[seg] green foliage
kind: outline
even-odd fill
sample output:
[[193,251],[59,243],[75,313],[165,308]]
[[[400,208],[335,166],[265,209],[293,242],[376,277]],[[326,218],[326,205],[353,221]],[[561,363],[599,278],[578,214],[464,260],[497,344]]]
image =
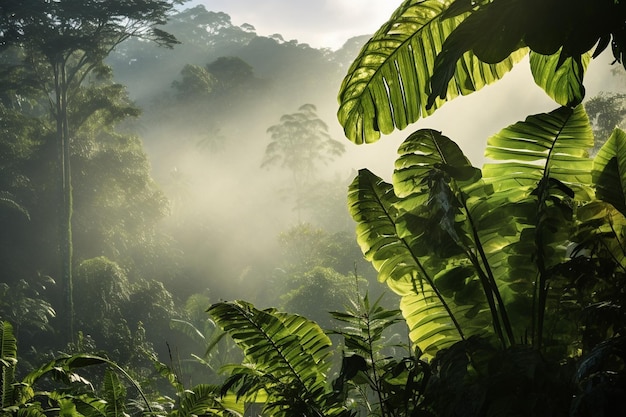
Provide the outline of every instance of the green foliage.
[[[146,406],[140,411],[153,412],[145,395],[135,380],[117,364],[104,357],[86,354],[63,355],[44,364],[29,373],[20,380],[16,380],[17,344],[11,324],[3,321],[0,327],[1,348],[0,357],[2,395],[1,414],[15,416],[43,416],[55,411],[67,417],[114,417],[125,416],[129,401],[126,394],[126,387],[122,384],[121,375],[137,392]],[[78,371],[97,366],[106,366],[101,391],[97,391],[89,380]]]
[[468,416],[548,416],[567,415],[572,399],[576,393],[575,386],[572,382],[574,367],[571,361],[557,362],[548,362],[538,351],[526,346],[517,346],[504,350],[495,349],[483,340],[476,338],[471,338],[437,354],[431,363],[432,373],[425,395],[425,406],[439,416],[463,415]]
[[495,160],[480,171],[472,167],[456,145],[438,132],[423,130],[415,132],[401,145],[391,186],[367,171],[361,171],[351,187],[349,199],[353,216],[357,222],[358,239],[365,255],[379,271],[379,279],[402,296],[401,308],[411,330],[411,338],[424,353],[431,355],[471,336],[493,335],[501,346],[515,345],[521,341],[539,347],[544,343],[565,348],[574,342],[564,334],[545,334],[544,329],[553,327],[551,311],[560,307],[550,297],[551,269],[567,261],[569,240],[576,230],[575,208],[592,201],[591,162],[586,153],[593,143],[588,119],[581,107],[574,110],[560,108],[551,113],[532,116],[503,130],[489,139],[486,155]]
[[205,96],[211,93],[216,83],[214,76],[203,67],[196,65],[187,64],[181,71],[182,81],[173,81],[172,85],[178,92],[181,98],[187,100],[197,96]]
[[[286,311],[302,315],[314,321],[324,328],[330,328],[331,322],[328,311],[343,309],[347,301],[353,297],[357,278],[343,275],[330,268],[316,267],[300,275],[297,275],[289,280],[289,290],[281,294],[282,308]],[[364,280],[360,279],[362,285],[366,286]]]
[[[333,317],[343,325],[335,332],[342,336],[345,347],[340,373],[333,383],[333,389],[346,400],[353,398],[370,414],[385,416],[413,415],[421,406],[420,402],[428,377],[427,363],[422,362],[397,340],[393,344],[391,340],[399,338],[398,334],[391,334],[390,331],[395,324],[403,321],[399,310],[388,310],[380,305],[381,298],[370,304],[369,296],[365,295],[344,312],[332,312]],[[404,355],[399,354],[397,350],[403,351]]]
[[244,352],[245,360],[242,365],[229,366],[231,375],[223,385],[223,393],[233,389],[237,396],[250,400],[260,392],[266,392],[265,410],[277,416],[308,415],[317,416],[341,414],[345,411],[334,402],[326,381],[331,364],[329,360],[331,341],[318,325],[301,316],[279,312],[273,309],[259,310],[248,303],[241,301],[217,303],[211,306],[208,311],[216,321]]
[[23,280],[17,281],[13,286],[6,283],[0,283],[0,316],[2,319],[12,323],[15,328],[16,334],[21,334],[42,331],[51,331],[52,329],[50,322],[56,315],[55,310],[47,299],[48,288],[56,284],[52,278],[39,276],[29,281]]
[[[130,105],[123,112],[99,112],[103,107],[108,110],[112,107],[109,97],[116,97],[111,91],[122,87],[114,85],[90,90],[94,93],[89,103],[95,106],[79,106],[84,85],[88,77],[106,75],[109,71],[103,61],[118,44],[131,37],[142,38],[170,47],[178,42],[172,35],[157,27],[165,23],[167,14],[173,7],[173,3],[161,0],[140,2],[116,1],[86,3],[69,0],[63,2],[26,4],[12,1],[0,4],[0,52],[10,54],[16,59],[3,63],[3,68],[9,75],[8,79],[15,79],[11,74],[27,75],[29,97],[36,89],[50,119],[54,124],[54,128],[50,133],[55,150],[54,157],[48,159],[54,168],[54,177],[58,182],[54,188],[57,192],[51,204],[57,209],[59,264],[59,278],[64,298],[61,313],[65,324],[63,334],[69,342],[74,335],[74,309],[72,269],[74,265],[72,219],[74,206],[73,197],[71,159],[71,140],[89,118],[100,116],[109,124],[129,115]],[[76,119],[76,114],[82,114],[83,118]]]
[[432,113],[446,101],[461,95],[467,95],[501,78],[530,51],[530,68],[536,83],[560,105],[573,108],[582,102],[584,96],[583,77],[590,58],[588,52],[596,45],[593,57],[598,56],[610,43],[617,62],[622,62],[623,51],[621,25],[625,11],[623,5],[609,1],[600,1],[591,5],[584,1],[562,4],[561,0],[534,1],[516,0],[488,0],[473,2],[461,0],[405,0],[390,18],[366,44],[348,71],[340,89],[338,117],[348,139],[356,143],[369,143],[378,140],[381,133],[388,134]]
[[[432,88],[441,99],[431,99],[431,71],[446,39],[456,30],[469,13],[459,14],[449,17],[450,9],[462,5],[462,1],[440,0],[405,0],[390,19],[374,35],[363,48],[352,64],[340,88],[338,117],[348,139],[356,143],[370,143],[380,139],[380,133],[387,134],[392,132],[394,128],[403,129],[420,118],[430,114],[444,103],[444,99],[449,100],[460,95],[467,95],[503,77],[524,55],[523,51],[515,53],[498,64],[485,64],[472,53],[464,54],[460,60],[442,70],[447,78],[440,90]],[[451,77],[453,82],[447,85]]]
[[12,405],[14,401],[14,386],[15,370],[17,363],[17,344],[12,325],[8,322],[2,320],[0,330],[0,351],[1,380],[2,397],[1,395],[2,403],[1,404],[3,409]]

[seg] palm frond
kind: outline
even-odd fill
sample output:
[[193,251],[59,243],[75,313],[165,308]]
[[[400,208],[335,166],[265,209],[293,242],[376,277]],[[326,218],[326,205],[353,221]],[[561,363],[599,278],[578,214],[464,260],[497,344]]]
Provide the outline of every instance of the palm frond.
[[180,393],[176,410],[173,414],[177,417],[184,417],[222,415],[227,415],[226,408],[220,403],[220,390],[219,386],[204,384],[199,384],[190,389]]
[[0,409],[14,405],[14,389],[13,385],[15,381],[15,369],[17,362],[17,342],[14,334],[13,327],[9,322],[3,321],[0,324],[0,356],[1,382],[0,386],[2,390]]
[[244,382],[247,388],[239,393],[248,394],[263,389],[268,393],[267,407],[278,413],[284,413],[284,405],[288,403],[295,407],[302,407],[316,415],[322,413],[323,399],[326,393],[326,375],[330,366],[329,360],[331,341],[316,323],[297,315],[279,312],[273,309],[259,310],[250,304],[242,301],[214,303],[208,310],[220,327],[233,338],[235,342],[243,351],[253,370],[252,378],[246,377],[249,373],[246,367],[239,368],[231,383]]
[[121,382],[117,374],[108,369],[106,369],[104,377],[104,381],[103,388],[104,386],[103,396],[106,401],[105,412],[105,417],[117,417],[125,415],[126,401],[126,390],[124,386]]
[[348,139],[356,143],[370,143],[378,140],[381,133],[389,134],[396,128],[401,130],[419,119],[432,113],[446,101],[461,95],[467,95],[501,78],[526,54],[525,50],[514,53],[497,64],[484,64],[470,52],[462,54],[451,65],[443,83],[433,87],[434,96],[429,101],[431,77],[437,55],[441,52],[444,42],[469,13],[446,13],[449,7],[456,3],[451,0],[405,0],[389,20],[374,35],[364,47],[350,68],[340,87],[338,118]]

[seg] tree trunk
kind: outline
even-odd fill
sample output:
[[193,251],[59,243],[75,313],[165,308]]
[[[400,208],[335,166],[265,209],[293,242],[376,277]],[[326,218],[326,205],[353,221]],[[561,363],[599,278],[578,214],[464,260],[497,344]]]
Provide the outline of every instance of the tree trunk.
[[72,235],[72,194],[70,160],[70,142],[68,121],[67,84],[67,78],[65,60],[60,56],[54,64],[55,70],[56,119],[57,129],[57,152],[59,175],[59,240],[60,276],[63,301],[61,316],[63,323],[63,332],[67,343],[73,342],[74,336],[73,280],[72,273],[73,254]]

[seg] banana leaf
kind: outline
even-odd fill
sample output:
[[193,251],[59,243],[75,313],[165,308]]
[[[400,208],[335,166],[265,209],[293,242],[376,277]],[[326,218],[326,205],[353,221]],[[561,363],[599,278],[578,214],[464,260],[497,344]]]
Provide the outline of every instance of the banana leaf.
[[382,133],[387,135],[395,129],[403,129],[420,118],[431,114],[448,100],[477,91],[502,77],[528,53],[522,48],[496,64],[487,64],[481,61],[471,52],[463,53],[448,67],[443,80],[433,87],[436,93],[429,101],[431,78],[437,55],[441,52],[444,41],[459,25],[469,13],[450,0],[405,0],[388,21],[380,28],[363,48],[348,71],[340,87],[338,118],[348,139],[358,144],[376,142]]

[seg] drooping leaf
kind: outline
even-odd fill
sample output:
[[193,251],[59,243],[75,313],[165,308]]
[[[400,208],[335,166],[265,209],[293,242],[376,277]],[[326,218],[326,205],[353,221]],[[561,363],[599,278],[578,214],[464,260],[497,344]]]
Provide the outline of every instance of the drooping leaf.
[[374,35],[364,47],[344,78],[340,91],[338,118],[348,139],[356,143],[370,143],[379,139],[381,134],[391,133],[395,128],[402,129],[439,108],[444,102],[460,95],[467,95],[501,78],[526,52],[517,53],[495,65],[486,64],[480,61],[471,53],[462,54],[451,65],[444,81],[433,90],[441,99],[432,98],[429,102],[431,76],[436,57],[442,49],[442,45],[448,36],[454,31],[467,15],[454,12],[445,17],[446,10],[454,1],[448,0],[405,0],[389,20]]
[[583,77],[590,60],[589,54],[573,57],[566,58],[564,62],[560,62],[561,56],[558,52],[549,56],[542,55],[532,52],[530,54],[530,65],[532,74],[536,83],[545,90],[547,94],[561,106],[574,107],[581,103],[585,95],[585,89],[583,85]]

